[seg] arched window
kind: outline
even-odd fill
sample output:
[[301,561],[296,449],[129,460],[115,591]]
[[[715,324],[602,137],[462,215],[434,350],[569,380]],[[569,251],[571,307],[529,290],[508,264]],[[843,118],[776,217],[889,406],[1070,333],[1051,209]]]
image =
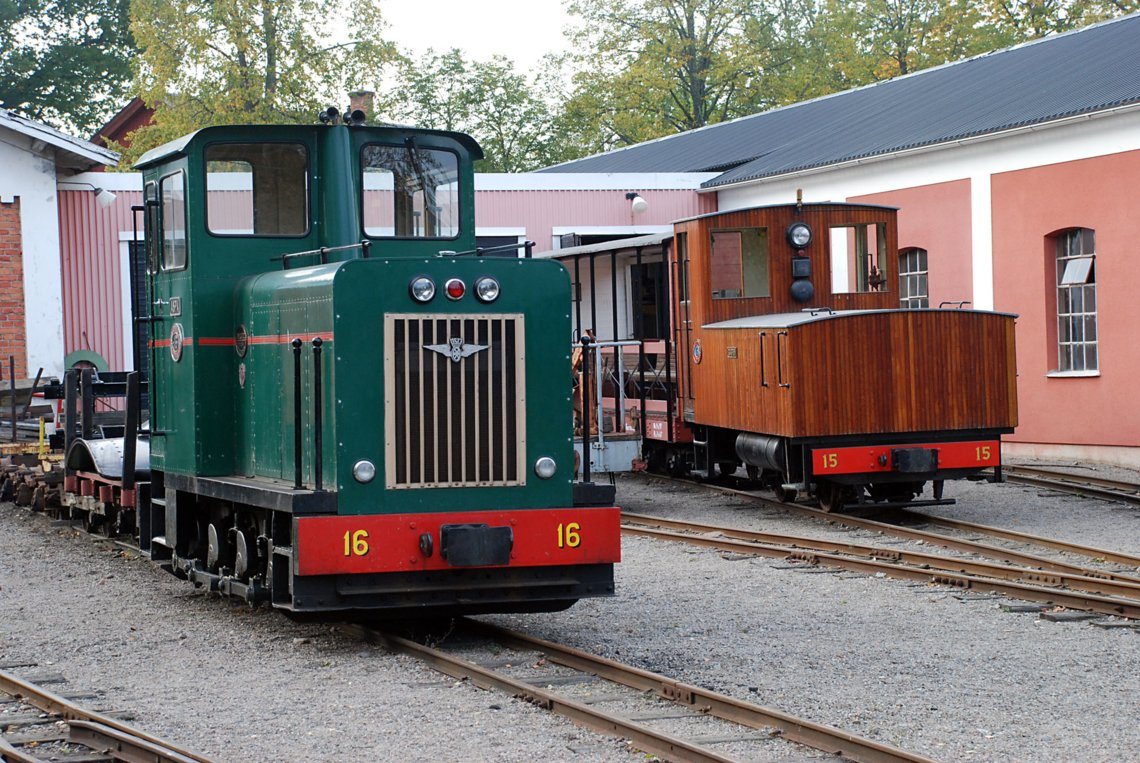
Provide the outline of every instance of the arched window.
[[899,251],[900,306],[905,309],[929,308],[927,256],[927,250],[919,248],[908,248]]
[[1095,273],[1095,231],[1091,229],[1075,228],[1056,235],[1056,306],[1058,359],[1057,372],[1085,372],[1098,370],[1097,315]]

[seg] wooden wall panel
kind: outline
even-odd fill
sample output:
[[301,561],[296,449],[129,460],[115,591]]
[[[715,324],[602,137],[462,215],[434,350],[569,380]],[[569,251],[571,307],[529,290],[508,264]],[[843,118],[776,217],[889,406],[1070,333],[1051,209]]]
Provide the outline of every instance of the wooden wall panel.
[[[792,437],[1005,428],[1016,426],[1017,419],[1012,316],[968,311],[935,310],[848,314],[791,326],[781,341],[778,329],[764,329],[764,371],[770,386],[761,386],[760,328],[710,329],[703,333],[704,362],[694,368],[696,423]],[[779,387],[776,341],[784,342],[784,380],[790,387]],[[737,358],[728,357],[733,347]]]

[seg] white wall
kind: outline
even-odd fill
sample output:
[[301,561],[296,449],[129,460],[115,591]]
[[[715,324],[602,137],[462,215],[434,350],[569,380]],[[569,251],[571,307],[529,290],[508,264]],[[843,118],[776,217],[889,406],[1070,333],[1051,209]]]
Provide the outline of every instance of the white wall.
[[795,201],[797,189],[803,189],[805,202],[844,201],[851,197],[964,179],[971,179],[973,302],[976,309],[992,309],[994,296],[990,177],[994,174],[1140,149],[1140,107],[1133,105],[1099,115],[1076,117],[1048,125],[1015,129],[994,136],[969,139],[949,145],[911,150],[778,177],[724,188],[717,193],[720,211],[770,204],[783,204]]
[[64,370],[63,314],[58,209],[56,194],[56,166],[50,145],[43,154],[32,151],[32,138],[0,128],[0,199],[19,197],[20,203],[27,365],[30,375],[42,366],[46,375],[61,375]]

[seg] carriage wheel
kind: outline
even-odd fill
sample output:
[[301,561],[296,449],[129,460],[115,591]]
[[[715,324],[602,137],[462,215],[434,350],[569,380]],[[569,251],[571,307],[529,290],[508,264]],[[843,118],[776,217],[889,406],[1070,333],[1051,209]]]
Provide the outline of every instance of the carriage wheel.
[[823,511],[828,513],[840,511],[844,506],[846,502],[846,497],[844,493],[844,486],[835,482],[827,481],[821,483],[817,491],[817,497],[819,501],[820,507]]

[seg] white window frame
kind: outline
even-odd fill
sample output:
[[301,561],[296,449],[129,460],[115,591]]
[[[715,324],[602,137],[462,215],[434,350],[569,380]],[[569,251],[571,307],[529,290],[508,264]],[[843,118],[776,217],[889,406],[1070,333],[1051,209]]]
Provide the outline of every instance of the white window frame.
[[[926,249],[919,247],[905,247],[898,252],[899,306],[904,309],[920,309],[929,307],[929,267],[928,262],[929,254]],[[917,255],[919,269],[909,270],[911,255]],[[925,291],[916,286],[912,294],[909,284],[920,284],[924,279],[926,284]]]
[[[1097,316],[1095,267],[1096,252],[1094,228],[1073,228],[1053,236],[1055,257],[1055,286],[1054,299],[1056,327],[1056,368],[1046,375],[1052,377],[1082,377],[1099,376],[1099,334]],[[1077,309],[1072,308],[1079,301]]]

